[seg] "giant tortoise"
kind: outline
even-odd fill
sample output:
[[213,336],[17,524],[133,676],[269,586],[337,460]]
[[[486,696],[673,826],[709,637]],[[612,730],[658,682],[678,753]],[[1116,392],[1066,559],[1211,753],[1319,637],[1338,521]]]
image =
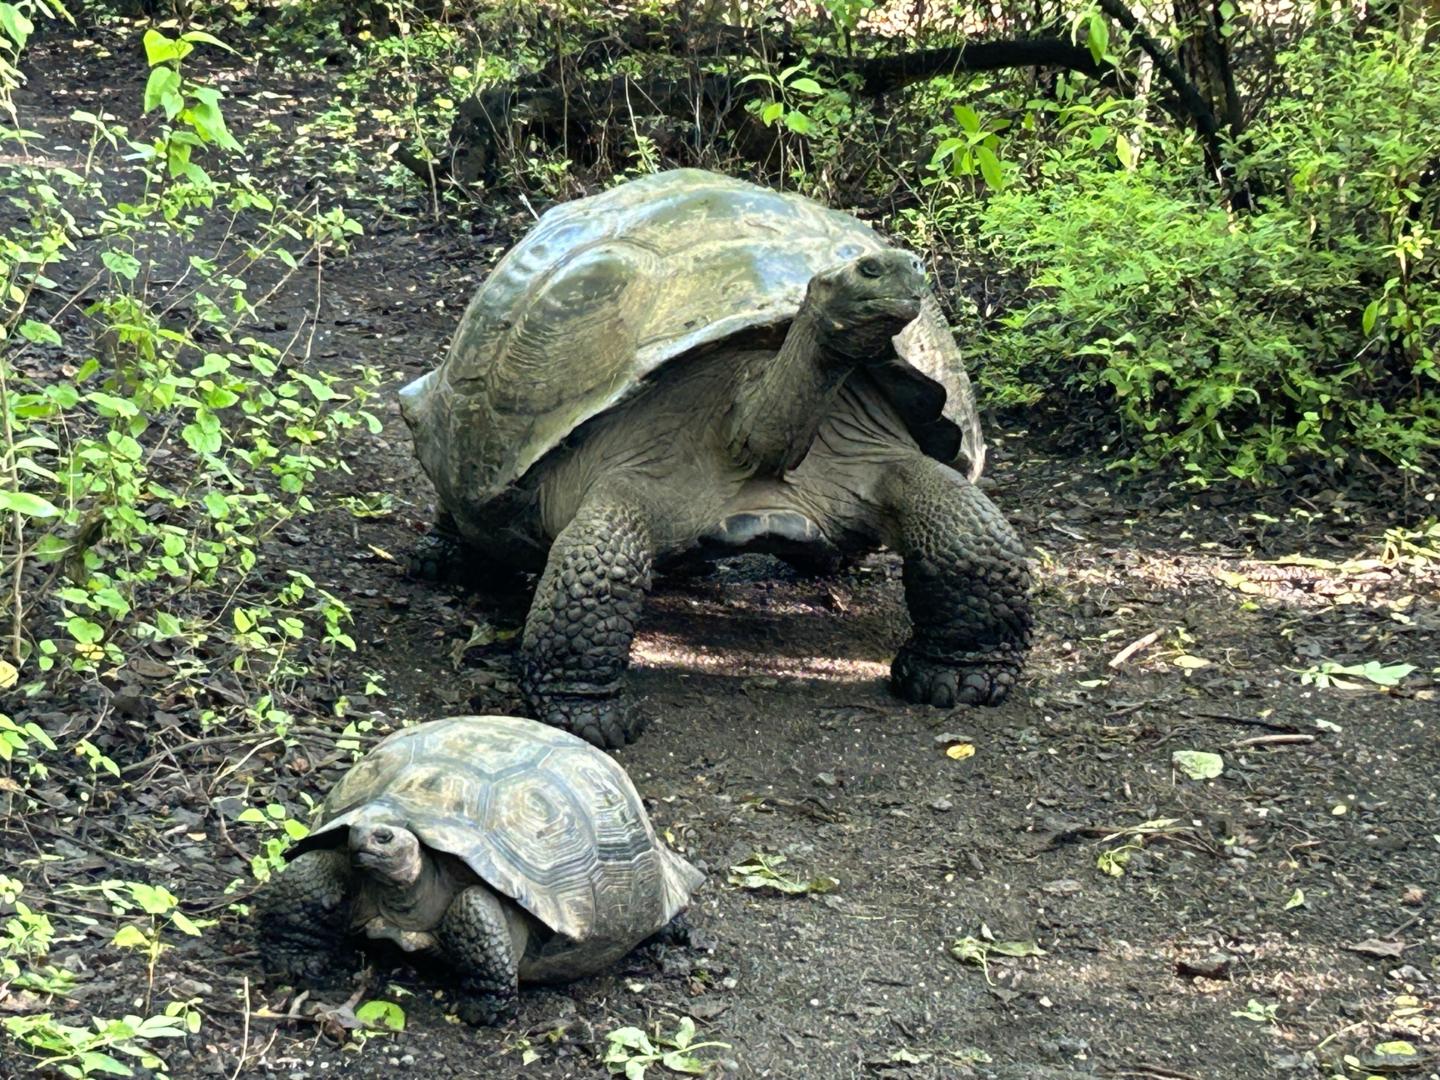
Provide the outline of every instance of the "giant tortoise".
[[447,961],[458,971],[458,1012],[467,1021],[484,1024],[507,1016],[516,1005],[517,981],[557,982],[596,972],[663,928],[684,909],[703,875],[658,840],[628,775],[610,757],[575,736],[529,719],[501,716],[460,716],[403,729],[382,740],[328,793],[318,826],[294,850],[292,860],[262,892],[256,908],[269,966],[296,981],[332,982],[352,970],[346,963],[356,936],[392,942],[403,950]]
[[914,255],[889,247],[861,221],[798,196],[688,168],[651,175],[551,209],[492,272],[468,305],[444,362],[402,390],[401,405],[421,464],[436,489],[440,514],[429,546],[451,562],[542,569],[521,647],[521,690],[535,716],[605,746],[620,746],[638,731],[640,718],[622,693],[630,646],[655,559],[695,546],[813,545],[843,555],[887,545],[903,556],[903,582],[914,631],[892,663],[892,689],[907,700],[939,706],[999,703],[1013,686],[1030,640],[1029,573],[1021,542],[974,482],[984,457],[974,405],[958,351]]

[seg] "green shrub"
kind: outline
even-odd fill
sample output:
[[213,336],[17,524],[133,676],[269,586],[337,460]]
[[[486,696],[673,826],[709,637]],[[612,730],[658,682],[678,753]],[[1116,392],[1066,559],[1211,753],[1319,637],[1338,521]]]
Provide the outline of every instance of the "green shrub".
[[1202,484],[1227,475],[1258,480],[1301,458],[1351,464],[1359,451],[1414,469],[1440,445],[1436,342],[1440,326],[1440,275],[1434,243],[1436,196],[1421,176],[1440,145],[1440,74],[1419,45],[1386,33],[1338,44],[1326,31],[1282,58],[1288,93],[1252,126],[1239,176],[1261,193],[1253,212],[1225,209],[1190,140],[1134,124],[1128,135],[1142,149],[1116,148],[1127,133],[1113,124],[1073,124],[1069,138],[1039,154],[1017,184],[992,196],[978,217],[983,252],[1028,281],[1027,299],[984,333],[977,351],[987,358],[980,380],[997,404],[1024,404],[1112,449],[1119,463],[1135,469],[1180,465]]

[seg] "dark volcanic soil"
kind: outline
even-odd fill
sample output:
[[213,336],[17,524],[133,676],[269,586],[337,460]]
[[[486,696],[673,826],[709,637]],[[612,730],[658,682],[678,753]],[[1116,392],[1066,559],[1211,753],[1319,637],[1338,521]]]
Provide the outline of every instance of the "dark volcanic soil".
[[[169,749],[76,819],[73,808],[4,825],[7,860],[39,904],[55,885],[120,877],[160,882],[220,924],[161,956],[154,1001],[202,997],[201,1033],[167,1051],[174,1077],[599,1077],[606,1032],[695,1018],[719,1070],[747,1077],[1148,1077],[1181,1080],[1335,1076],[1345,1054],[1365,1077],[1375,1044],[1406,1038],[1422,1053],[1416,1076],[1436,1076],[1440,869],[1437,565],[1377,561],[1383,529],[1434,513],[1434,503],[1375,509],[1337,491],[1307,500],[1161,497],[1163,483],[1115,492],[1101,462],[1047,459],[1013,431],[993,456],[991,493],[1033,548],[1039,637],[1023,684],[1000,709],[944,711],[903,705],[886,692],[884,672],[906,629],[896,563],[882,555],[834,579],[798,579],[784,566],[751,557],[659,583],[637,644],[633,684],[652,726],[619,755],[669,839],[710,876],[692,912],[692,945],[647,947],[609,976],[524,993],[519,1020],[500,1030],[471,1030],[446,1014],[445,976],[382,966],[356,993],[401,1003],[407,1030],[358,1042],[309,998],[296,1005],[264,976],[260,955],[224,891],[261,839],[234,819],[239,805],[278,801],[302,816],[352,758],[336,746],[335,699],[375,730],[452,713],[517,710],[508,664],[523,605],[407,582],[396,562],[426,526],[432,495],[410,456],[392,397],[383,435],[355,445],[334,494],[390,493],[391,513],[358,518],[334,501],[283,530],[265,552],[264,576],[298,568],[354,607],[356,651],[293,689],[294,745],[191,745],[196,729],[155,730],[141,707],[107,747],[123,769]],[[525,219],[501,217],[474,232],[383,213],[357,205],[368,231],[349,257],[325,264],[314,363],[383,369],[388,393],[435,362],[472,290]],[[56,951],[82,973],[76,995],[44,1006],[74,1023],[144,1009],[145,964],[68,923]],[[143,72],[75,67],[80,51],[52,44],[37,65],[30,107],[57,119],[99,94],[135,100]],[[325,103],[326,83],[234,73],[235,128],[264,89],[292,132]],[[1409,663],[1417,668],[1396,692],[1307,686],[1298,673],[1325,661]],[[782,872],[838,880],[826,894],[790,896],[728,884],[729,869],[758,851],[786,856]],[[1172,767],[1173,752],[1222,753],[1222,777],[1192,781]],[[11,703],[15,719],[65,720],[73,700]],[[298,290],[266,316],[290,327],[315,307],[315,293]],[[965,937],[999,942],[985,968],[950,955]],[[17,1048],[0,1044],[0,1076],[28,1074]],[[1039,947],[1035,956],[1003,956],[1014,941]],[[298,189],[314,168],[278,180]],[[1129,829],[1165,820],[1141,840]],[[386,693],[362,695],[368,676]]]

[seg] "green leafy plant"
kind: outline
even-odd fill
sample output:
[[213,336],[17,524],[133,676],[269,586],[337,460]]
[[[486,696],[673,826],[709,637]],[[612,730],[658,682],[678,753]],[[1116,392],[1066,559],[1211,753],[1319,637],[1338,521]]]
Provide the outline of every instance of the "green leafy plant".
[[956,940],[949,948],[950,954],[963,963],[972,964],[981,968],[988,984],[990,982],[989,959],[992,955],[1013,958],[1042,957],[1047,954],[1033,941],[1007,941],[995,940],[987,927],[982,927],[981,937],[969,936]]
[[696,1051],[704,1049],[729,1049],[729,1044],[713,1041],[696,1041],[696,1023],[689,1017],[682,1017],[672,1035],[662,1034],[657,1024],[653,1034],[637,1027],[623,1027],[607,1033],[605,1050],[602,1061],[611,1075],[622,1075],[628,1080],[643,1080],[649,1067],[657,1065],[680,1074],[702,1075],[711,1069],[715,1063],[696,1056]]
[[1322,689],[1331,688],[1351,690],[1362,689],[1361,684],[1354,679],[1362,679],[1387,690],[1396,687],[1417,669],[1414,665],[1406,664],[1383,665],[1373,660],[1359,665],[1342,665],[1327,661],[1299,672],[1302,684],[1316,686]]
[[830,892],[839,886],[839,881],[832,877],[821,875],[805,880],[790,877],[780,872],[778,868],[788,861],[786,856],[756,852],[745,862],[731,867],[728,881],[733,885],[743,888],[757,890],[770,890],[790,895]]

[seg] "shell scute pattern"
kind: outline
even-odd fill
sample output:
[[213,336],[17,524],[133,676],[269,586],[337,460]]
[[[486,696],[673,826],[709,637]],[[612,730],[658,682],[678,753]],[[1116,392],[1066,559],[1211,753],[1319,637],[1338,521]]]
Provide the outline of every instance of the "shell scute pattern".
[[[620,765],[569,733],[530,721],[506,717],[456,717],[402,730],[384,739],[336,785],[322,808],[321,823],[300,849],[335,843],[335,834],[361,818],[385,817],[412,830],[428,846],[461,859],[488,885],[514,900],[551,929],[578,942],[618,940],[657,931],[688,898],[677,893],[675,872],[646,817],[638,794]],[[681,872],[680,884],[694,886],[688,872]]]
[[[691,349],[745,331],[785,323],[798,311],[813,274],[886,245],[863,221],[799,197],[694,169],[652,175],[552,209],[502,260],[471,301],[444,364],[406,389],[403,407],[422,463],[445,504],[461,524],[520,477],[585,421],[621,403],[667,362]],[[947,411],[967,395],[947,368],[962,368],[952,342],[938,342],[906,355],[917,376],[932,381]]]

